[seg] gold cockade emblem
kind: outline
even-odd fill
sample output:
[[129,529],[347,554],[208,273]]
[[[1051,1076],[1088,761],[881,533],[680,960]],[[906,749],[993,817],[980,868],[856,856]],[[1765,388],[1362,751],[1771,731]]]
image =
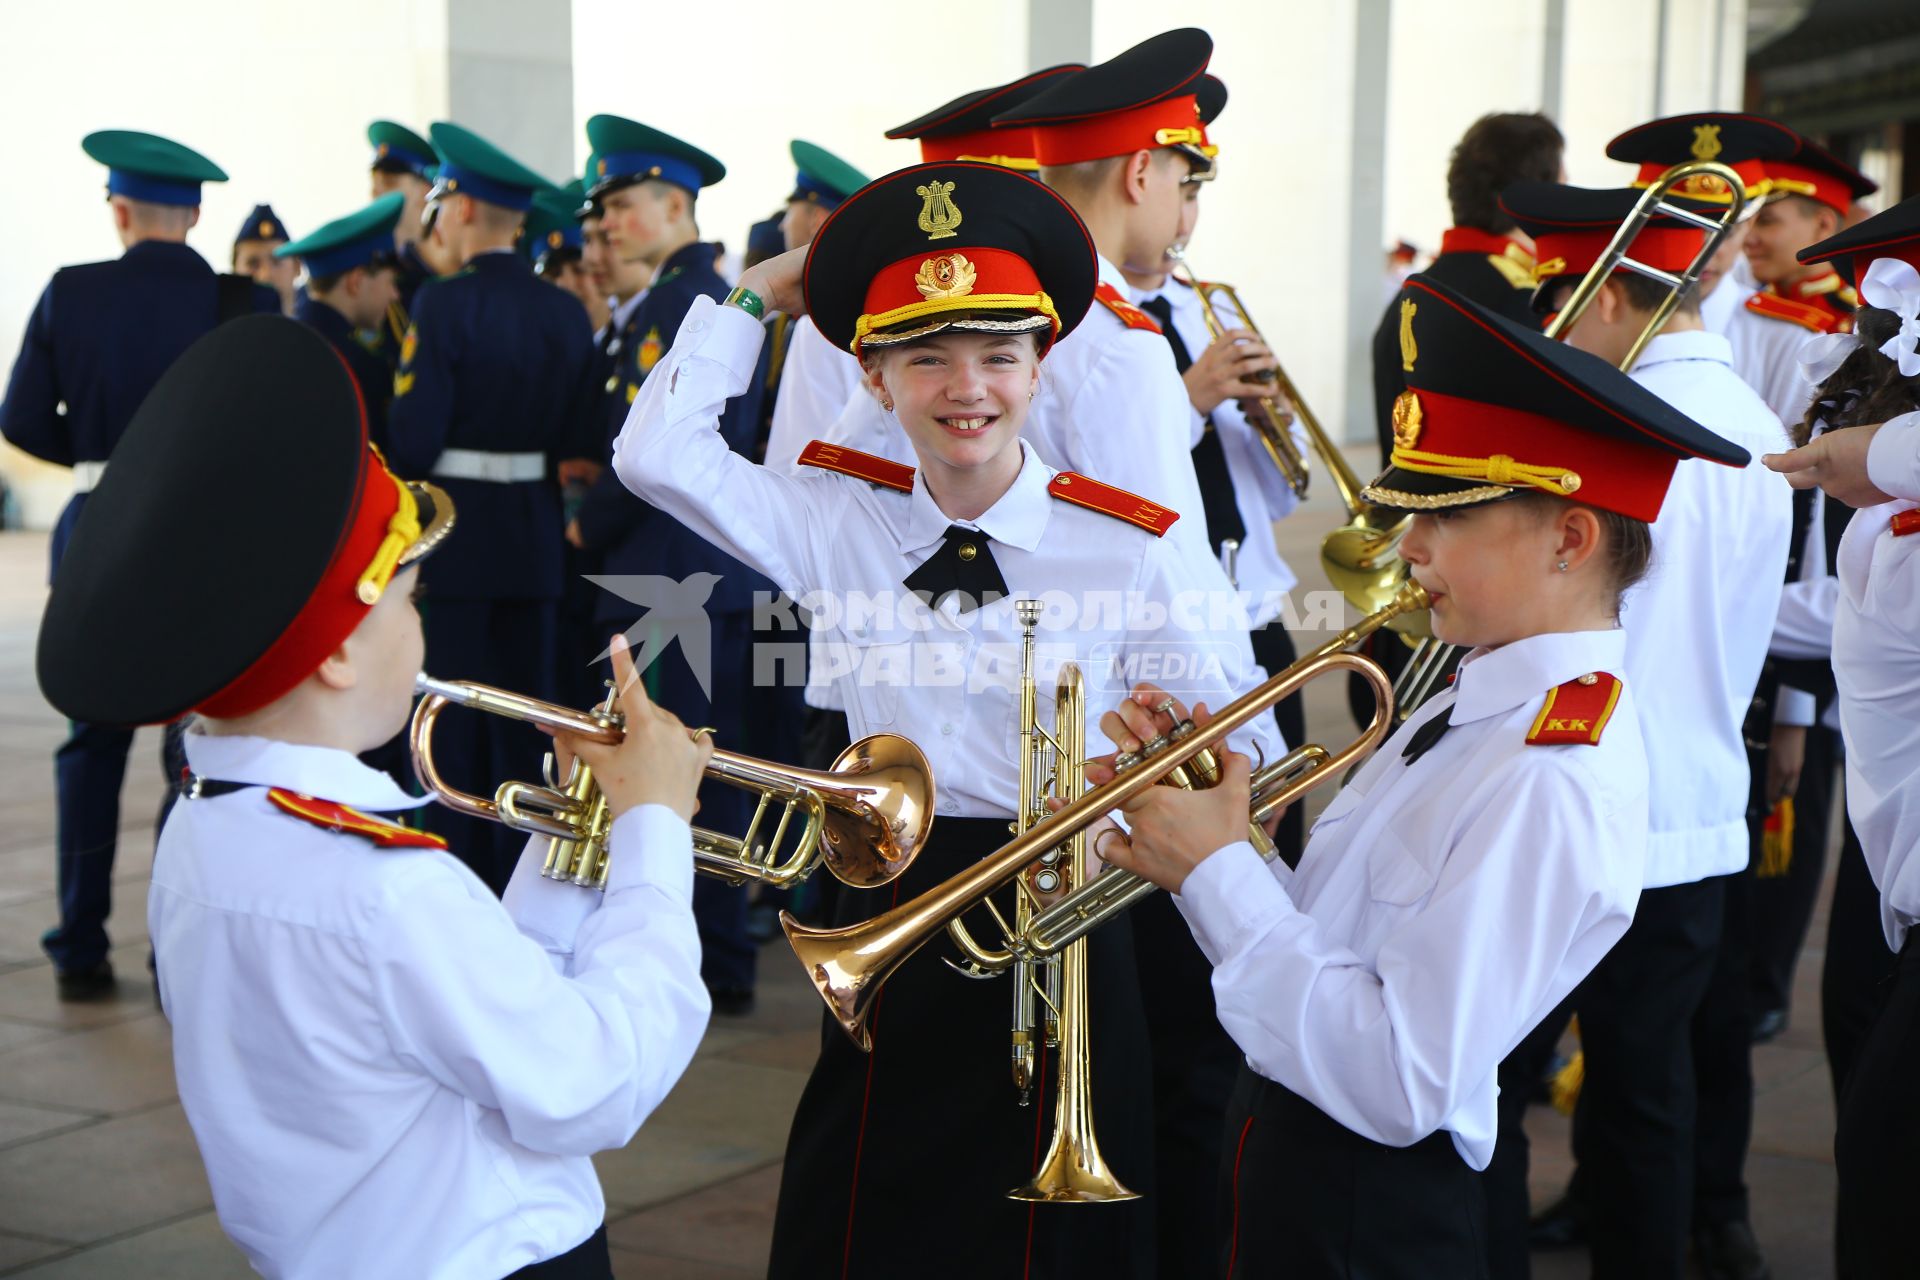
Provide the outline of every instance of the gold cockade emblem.
[[930,258],[923,262],[915,278],[915,284],[922,296],[930,301],[966,296],[972,293],[977,277],[976,267],[960,253],[949,253]]
[[932,240],[953,237],[962,221],[962,214],[951,198],[956,184],[951,181],[943,182],[936,180],[916,188],[916,192],[924,201],[917,224]]
[[1422,410],[1417,396],[1414,391],[1408,390],[1401,393],[1394,402],[1391,420],[1395,451],[1411,450],[1417,443],[1422,429]]
[[1417,310],[1417,305],[1411,298],[1403,297],[1400,303],[1400,315],[1399,338],[1404,372],[1413,372],[1418,352],[1413,332],[1413,320]]
[[1723,149],[1719,136],[1722,126],[1715,124],[1702,124],[1694,126],[1694,139],[1690,149],[1694,159],[1702,161],[1710,161],[1715,159]]

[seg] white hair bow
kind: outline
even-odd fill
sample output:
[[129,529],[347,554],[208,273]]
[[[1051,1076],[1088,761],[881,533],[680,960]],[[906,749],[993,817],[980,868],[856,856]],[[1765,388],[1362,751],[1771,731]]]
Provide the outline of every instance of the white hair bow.
[[[1896,313],[1902,322],[1899,331],[1880,346],[1879,351],[1897,364],[1903,377],[1920,377],[1920,272],[1908,262],[1893,258],[1878,258],[1871,264],[1858,289],[1864,304]],[[1814,335],[1801,345],[1798,358],[1805,374],[1817,386],[1833,375],[1861,343],[1856,333]]]

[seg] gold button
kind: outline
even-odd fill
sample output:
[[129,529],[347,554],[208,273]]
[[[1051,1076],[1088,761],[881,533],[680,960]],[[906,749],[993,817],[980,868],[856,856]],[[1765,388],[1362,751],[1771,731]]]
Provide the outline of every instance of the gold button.
[[963,561],[970,562],[976,558],[977,549],[973,543],[962,543],[958,549],[958,556]]
[[1581,675],[1577,679],[1577,683],[1586,686],[1591,686],[1597,684],[1598,680],[1597,674],[1591,673]]

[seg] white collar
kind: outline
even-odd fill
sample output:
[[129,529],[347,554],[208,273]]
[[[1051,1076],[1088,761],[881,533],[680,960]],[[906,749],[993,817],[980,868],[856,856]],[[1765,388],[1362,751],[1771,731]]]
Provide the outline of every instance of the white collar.
[[184,745],[192,773],[205,779],[285,789],[343,805],[376,811],[419,808],[432,798],[410,796],[386,773],[371,768],[347,751],[253,736],[214,735],[192,730],[185,735]]
[[1635,372],[1657,364],[1680,361],[1710,361],[1732,367],[1732,352],[1729,340],[1723,335],[1702,330],[1691,330],[1656,335],[1648,343],[1634,366]]
[[1478,648],[1461,661],[1454,685],[1455,698],[1451,720],[1456,725],[1507,712],[1583,674],[1605,671],[1618,675],[1625,662],[1625,631],[1616,628],[1608,630],[1550,633],[1528,637],[1494,649]]
[[907,527],[902,540],[902,550],[913,551],[938,543],[951,525],[981,529],[990,539],[1030,552],[1038,547],[1052,507],[1048,488],[1055,473],[1023,439],[1018,443],[1023,453],[1021,468],[1006,492],[975,521],[954,520],[941,511],[927,488],[924,470],[916,470]]

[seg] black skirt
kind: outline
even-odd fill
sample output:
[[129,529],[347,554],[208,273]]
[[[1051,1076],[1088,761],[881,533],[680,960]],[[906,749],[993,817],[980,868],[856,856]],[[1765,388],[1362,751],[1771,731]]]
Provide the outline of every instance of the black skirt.
[[[957,954],[944,934],[927,943],[889,979],[870,1018],[874,1052],[862,1054],[823,1011],[822,1048],[793,1121],[778,1203],[769,1275],[775,1280],[882,1277],[1050,1278],[1151,1276],[1153,1264],[1151,1069],[1128,926],[1123,919],[1091,934],[1088,969],[1094,1122],[1101,1152],[1120,1180],[1144,1198],[1124,1203],[1031,1205],[1005,1197],[1031,1177],[1051,1138],[1057,1063],[1047,1051],[1030,1105],[1021,1107],[1010,1077],[1011,980],[972,980],[953,972],[943,959]],[[870,918],[949,878],[1011,839],[1006,819],[938,819],[927,848],[894,886],[839,895],[836,925]],[[984,911],[974,911],[967,922],[983,945],[999,946],[1001,936]]]
[[1479,1176],[1459,1155],[1448,1132],[1441,1130],[1406,1148],[1391,1147],[1357,1135],[1296,1094],[1244,1067],[1235,1089],[1223,1159],[1220,1205],[1221,1273],[1229,1280],[1284,1276],[1291,1280],[1475,1280],[1487,1276],[1484,1200]]

